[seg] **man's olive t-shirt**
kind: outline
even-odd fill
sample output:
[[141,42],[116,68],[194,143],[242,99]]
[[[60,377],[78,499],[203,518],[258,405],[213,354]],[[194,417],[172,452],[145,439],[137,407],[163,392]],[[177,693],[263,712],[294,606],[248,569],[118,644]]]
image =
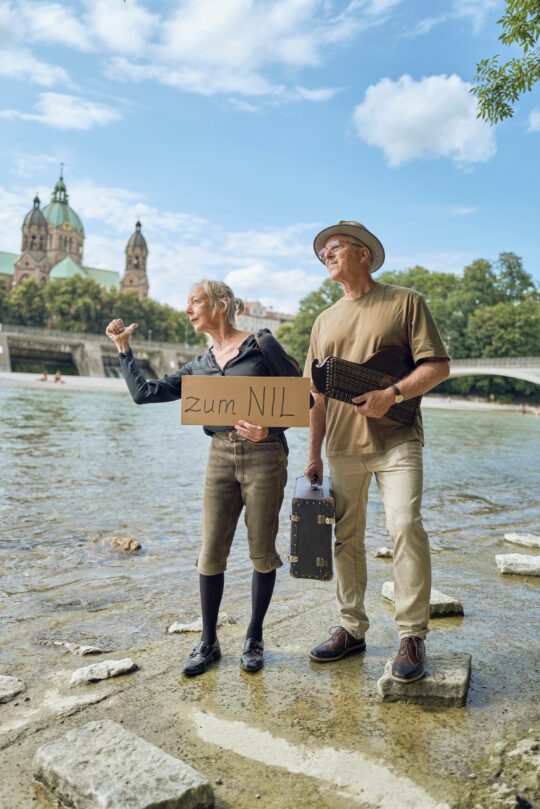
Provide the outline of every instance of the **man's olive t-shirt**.
[[[374,352],[387,347],[399,347],[409,351],[415,363],[424,358],[449,358],[434,320],[425,301],[420,294],[410,289],[380,283],[376,283],[367,293],[355,300],[341,299],[318,316],[313,327],[310,346],[305,368],[305,375],[310,376],[312,359],[317,359],[320,364],[328,355],[363,364]],[[326,399],[326,447],[328,456],[358,455],[387,450],[409,440],[419,439],[423,442],[422,420],[420,413],[413,425],[403,424],[386,416],[379,419],[365,417],[357,414],[353,406],[333,399]]]

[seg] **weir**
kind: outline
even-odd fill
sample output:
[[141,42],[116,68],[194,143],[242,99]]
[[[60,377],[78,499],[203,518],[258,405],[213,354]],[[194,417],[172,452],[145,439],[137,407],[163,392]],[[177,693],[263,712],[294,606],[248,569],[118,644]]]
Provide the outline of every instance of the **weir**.
[[[118,377],[120,373],[116,348],[105,335],[59,331],[5,324],[0,327],[0,371],[40,373],[46,370],[53,374],[57,369],[64,374],[97,377]],[[159,377],[173,373],[181,366],[201,352],[201,346],[139,340],[135,338],[132,343],[139,365],[148,377]]]

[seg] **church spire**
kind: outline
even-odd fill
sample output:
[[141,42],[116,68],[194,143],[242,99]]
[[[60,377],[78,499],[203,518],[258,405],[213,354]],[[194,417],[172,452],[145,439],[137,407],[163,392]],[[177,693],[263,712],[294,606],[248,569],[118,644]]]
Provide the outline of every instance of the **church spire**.
[[52,202],[68,203],[68,195],[66,186],[64,181],[63,174],[63,170],[65,164],[61,163],[60,175],[59,179],[56,184],[52,196]]

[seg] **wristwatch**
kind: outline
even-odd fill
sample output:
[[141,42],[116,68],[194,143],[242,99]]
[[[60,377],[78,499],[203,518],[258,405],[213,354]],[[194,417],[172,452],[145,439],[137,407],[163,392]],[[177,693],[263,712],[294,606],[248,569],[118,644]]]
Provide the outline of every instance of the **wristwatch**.
[[398,404],[402,402],[403,402],[404,398],[400,390],[397,386],[397,385],[392,384],[391,387],[395,394],[395,397],[394,404]]

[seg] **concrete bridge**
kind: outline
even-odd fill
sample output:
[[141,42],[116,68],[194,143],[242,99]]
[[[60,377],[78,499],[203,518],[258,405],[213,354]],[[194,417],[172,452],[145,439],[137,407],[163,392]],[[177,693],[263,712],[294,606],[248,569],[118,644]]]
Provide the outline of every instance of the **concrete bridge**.
[[450,378],[482,375],[483,376],[503,376],[530,382],[540,385],[540,358],[527,358],[505,358],[493,359],[485,358],[459,359],[451,361],[451,369]]
[[[57,370],[78,375],[99,377],[120,375],[116,347],[105,335],[59,331],[3,324],[0,331],[0,372],[25,371],[41,373],[45,368],[53,373]],[[204,351],[204,347],[135,339],[133,344],[141,368],[151,377],[161,377],[175,371],[178,367]]]

